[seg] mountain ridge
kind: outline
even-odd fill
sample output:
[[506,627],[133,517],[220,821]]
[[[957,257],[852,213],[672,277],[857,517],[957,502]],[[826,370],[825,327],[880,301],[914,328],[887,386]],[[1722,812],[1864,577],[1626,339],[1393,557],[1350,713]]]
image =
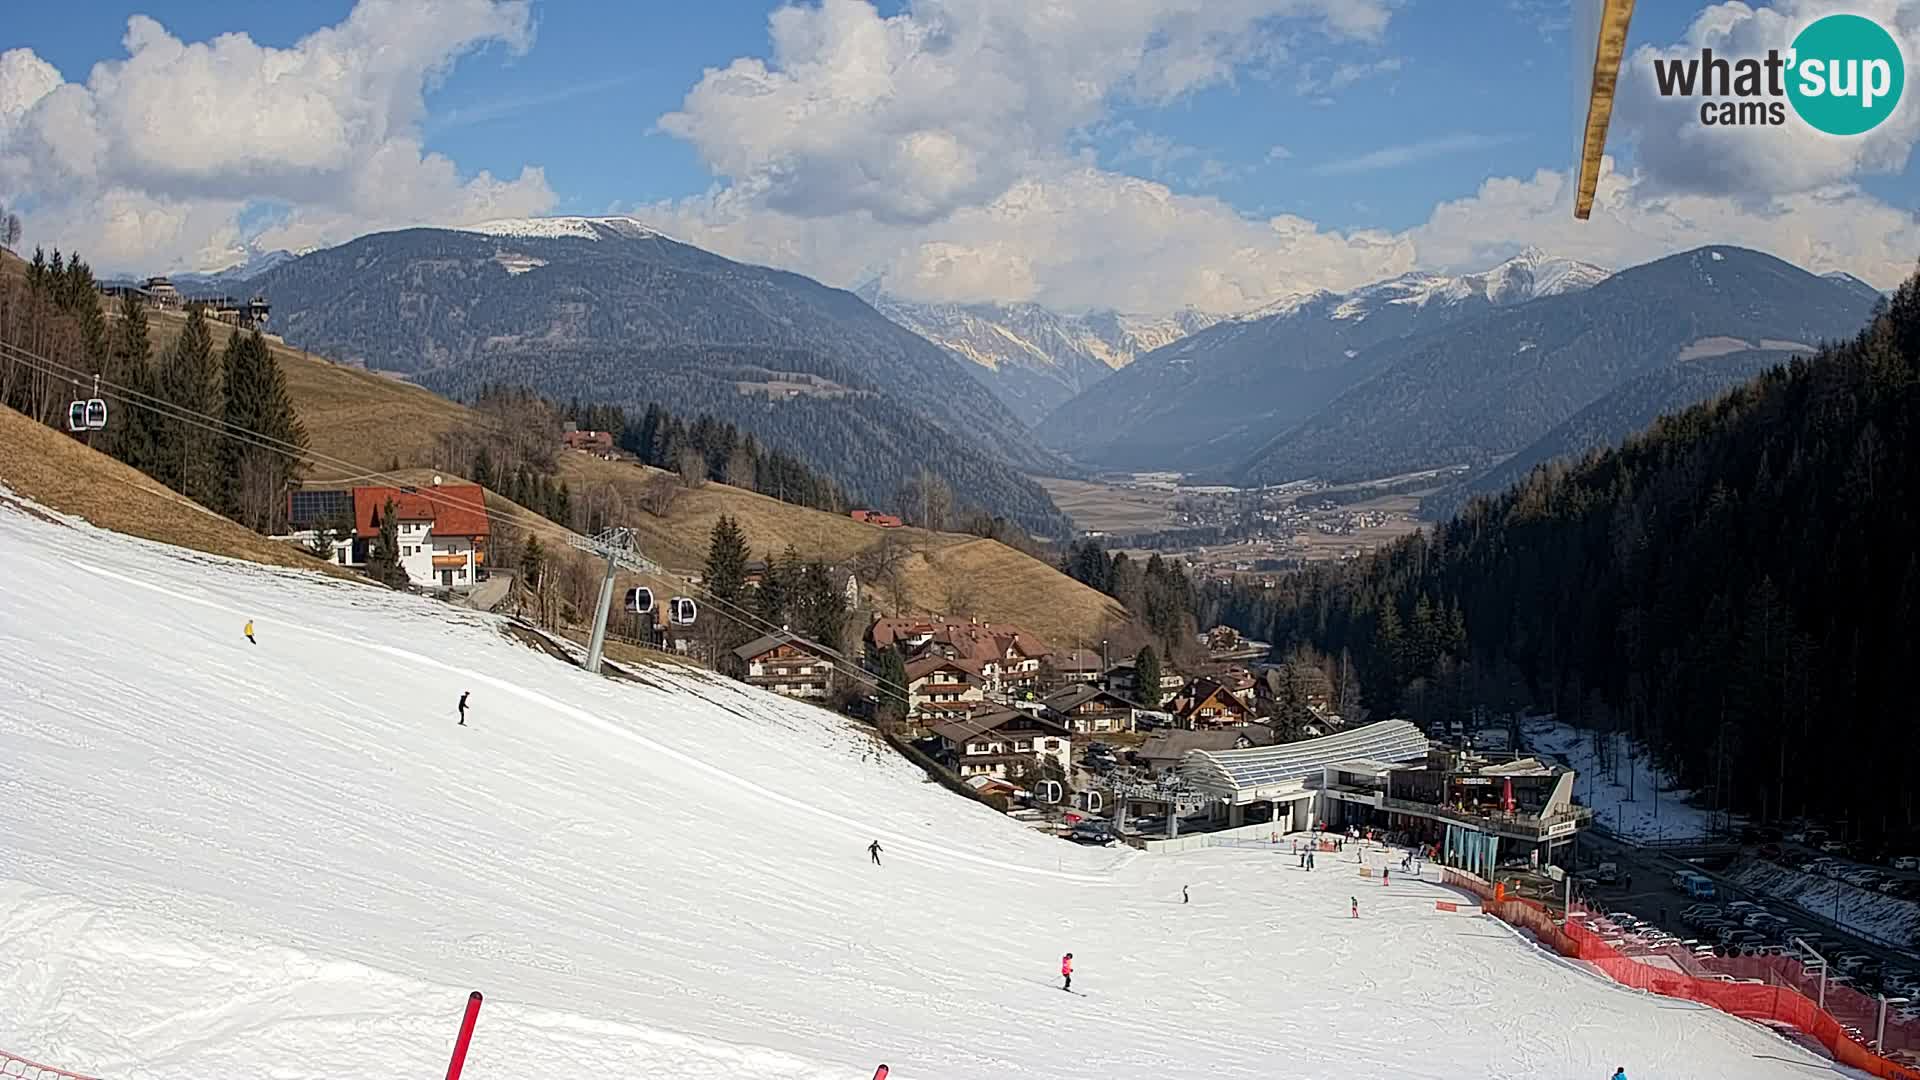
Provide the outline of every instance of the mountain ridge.
[[1484,466],[1523,448],[1627,380],[1697,356],[1751,348],[1794,349],[1843,336],[1862,323],[1876,300],[1762,252],[1712,244],[1621,271],[1590,288],[1502,308],[1449,329],[1383,343],[1365,355],[1373,373],[1250,455],[1236,474],[1254,484],[1314,475],[1329,480],[1358,479],[1444,465]]
[[[1040,428],[1049,444],[1085,466],[1126,469],[1173,469],[1201,473],[1225,473],[1277,434],[1305,420],[1344,391],[1381,370],[1365,356],[1371,347],[1542,296],[1578,292],[1606,279],[1608,270],[1530,248],[1486,270],[1454,275],[1418,270],[1341,293],[1322,290],[1285,298],[1242,316],[1222,321],[1157,350],[1054,410]],[[1087,414],[1106,417],[1098,426],[1077,422]]]
[[1036,424],[1053,408],[1149,352],[1216,322],[1220,319],[1188,308],[1165,316],[1136,315],[1104,310],[1069,315],[1032,303],[929,304],[909,301],[887,294],[875,280],[855,292],[890,319],[971,364],[970,370],[1029,426]]
[[510,219],[457,229],[412,229],[375,233],[280,264],[252,282],[274,303],[274,325],[290,342],[323,354],[399,373],[456,397],[489,381],[519,383],[551,396],[626,405],[655,400],[678,411],[711,413],[827,472],[855,497],[886,503],[922,463],[946,477],[962,498],[1045,535],[1063,535],[1071,524],[1022,470],[1057,472],[1066,466],[1031,439],[1025,426],[952,355],[885,318],[854,295],[787,271],[740,263],[675,240],[632,219]]

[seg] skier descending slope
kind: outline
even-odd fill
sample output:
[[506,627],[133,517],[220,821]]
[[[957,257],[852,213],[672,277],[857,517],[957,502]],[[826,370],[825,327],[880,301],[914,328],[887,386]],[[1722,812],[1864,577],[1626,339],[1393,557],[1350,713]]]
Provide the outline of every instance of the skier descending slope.
[[457,708],[459,715],[458,726],[465,726],[465,715],[467,710],[468,704],[469,691],[463,691],[458,702]]
[[868,850],[873,863],[876,866],[881,865],[880,855],[882,850],[879,840],[875,839],[869,846]]
[[1064,955],[1061,962],[1061,972],[1063,979],[1062,989],[1071,992],[1071,986],[1073,967],[1072,963],[1073,954],[1069,952]]
[[248,620],[243,629],[243,634],[251,644],[258,644],[254,637],[254,625],[252,620]]

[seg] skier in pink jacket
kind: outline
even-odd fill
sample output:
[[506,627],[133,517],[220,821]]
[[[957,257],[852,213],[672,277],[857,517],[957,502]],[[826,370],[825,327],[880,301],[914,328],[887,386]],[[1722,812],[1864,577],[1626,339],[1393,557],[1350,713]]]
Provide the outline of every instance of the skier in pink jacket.
[[1072,961],[1074,956],[1069,952],[1064,955],[1061,962],[1061,973],[1063,977],[1063,990],[1071,991],[1071,983],[1073,968]]

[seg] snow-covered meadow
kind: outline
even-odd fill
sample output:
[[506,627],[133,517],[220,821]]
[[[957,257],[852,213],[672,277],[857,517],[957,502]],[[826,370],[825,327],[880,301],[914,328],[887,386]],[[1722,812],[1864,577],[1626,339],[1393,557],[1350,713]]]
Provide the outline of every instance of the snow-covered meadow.
[[[0,1048],[93,1075],[130,1080],[237,1080],[439,1075],[468,990],[486,992],[467,1076],[857,1078],[884,1060],[899,1080],[987,1078],[1601,1078],[1623,1064],[1631,1077],[1748,1080],[1826,1075],[1830,1067],[1762,1029],[1708,1010],[1625,990],[1533,948],[1497,921],[1434,910],[1438,886],[1397,878],[1388,888],[1331,858],[1309,875],[1284,855],[1236,849],[1157,857],[1054,841],[943,790],[842,719],[719,680],[647,670],[644,686],[589,676],[506,639],[492,619],[349,584],[229,562],[26,516],[0,498]],[[1077,997],[1056,989],[1059,957],[1075,952]],[[471,690],[469,728],[455,727],[454,703]],[[874,838],[886,849],[879,868],[864,853]]]

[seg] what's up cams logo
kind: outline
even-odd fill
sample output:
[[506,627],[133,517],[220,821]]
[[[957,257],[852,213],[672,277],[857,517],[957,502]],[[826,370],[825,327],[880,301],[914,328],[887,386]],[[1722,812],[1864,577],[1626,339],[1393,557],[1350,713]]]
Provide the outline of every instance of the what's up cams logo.
[[1849,13],[1820,17],[1800,31],[1787,50],[1769,49],[1764,57],[1723,58],[1704,48],[1698,57],[1655,58],[1654,73],[1658,93],[1665,98],[1700,98],[1699,119],[1706,126],[1779,126],[1786,123],[1788,105],[1808,125],[1831,136],[1863,135],[1887,119],[1898,105],[1904,86],[1904,64],[1899,45],[1888,31],[1872,20]]

